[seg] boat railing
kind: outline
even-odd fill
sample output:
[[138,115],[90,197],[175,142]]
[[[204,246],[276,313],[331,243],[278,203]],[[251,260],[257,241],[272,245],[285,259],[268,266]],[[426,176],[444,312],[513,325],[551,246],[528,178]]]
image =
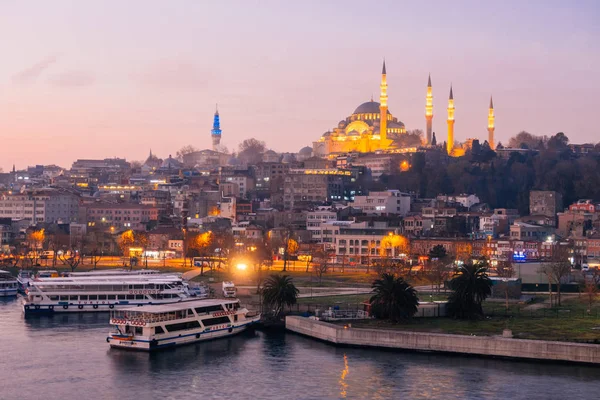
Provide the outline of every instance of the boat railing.
[[119,315],[118,313],[114,313],[111,317],[111,320],[118,320],[122,321],[126,323],[137,322],[152,323],[168,321],[183,319],[190,316],[173,315],[169,314],[138,314],[132,313],[128,315]]

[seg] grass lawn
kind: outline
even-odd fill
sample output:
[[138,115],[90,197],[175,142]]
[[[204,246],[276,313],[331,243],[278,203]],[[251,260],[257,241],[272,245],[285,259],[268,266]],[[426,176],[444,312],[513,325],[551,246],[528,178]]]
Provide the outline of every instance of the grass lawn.
[[504,329],[511,329],[515,338],[542,340],[585,342],[600,342],[600,308],[597,304],[592,308],[590,316],[587,312],[587,305],[576,299],[564,301],[563,307],[529,312],[519,309],[522,305],[511,305],[508,317],[497,309],[489,310],[490,303],[483,305],[488,315],[485,320],[477,321],[465,321],[448,318],[416,318],[411,321],[395,324],[381,320],[352,321],[352,326],[358,328],[396,329],[400,330],[424,332],[484,336],[501,335]]
[[298,299],[298,303],[303,304],[326,305],[330,306],[337,305],[347,305],[349,304],[356,305],[368,300],[371,296],[371,294],[360,294],[356,295],[323,296],[315,297],[306,297]]

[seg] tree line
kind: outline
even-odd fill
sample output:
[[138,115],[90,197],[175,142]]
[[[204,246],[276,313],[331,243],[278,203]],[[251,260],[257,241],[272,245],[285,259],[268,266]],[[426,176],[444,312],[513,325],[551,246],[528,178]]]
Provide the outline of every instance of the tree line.
[[[480,145],[476,140],[463,157],[450,158],[445,162],[428,162],[426,153],[414,153],[410,170],[391,175],[381,176],[381,182],[387,187],[415,193],[424,198],[431,198],[441,194],[456,194],[467,193],[476,194],[483,203],[487,203],[493,208],[517,208],[522,215],[529,213],[529,190],[552,190],[562,194],[564,204],[568,205],[580,199],[600,200],[600,146],[596,145],[586,154],[575,153],[569,145],[568,137],[561,132],[548,138],[532,135],[526,132],[522,132],[510,140],[511,145],[527,151],[513,152],[507,157],[501,157],[485,142]],[[499,143],[497,149],[503,149]]]

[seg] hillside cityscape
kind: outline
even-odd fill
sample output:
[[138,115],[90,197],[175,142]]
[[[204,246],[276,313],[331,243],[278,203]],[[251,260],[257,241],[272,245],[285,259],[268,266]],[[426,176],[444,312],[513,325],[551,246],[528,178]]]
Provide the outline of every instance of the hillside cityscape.
[[0,399],[236,399],[398,399],[465,400],[594,399],[600,390],[600,143],[589,116],[599,105],[600,3],[585,1],[427,2],[230,1],[226,2],[131,0],[122,3],[61,0],[50,3],[0,2],[0,33],[4,38],[0,82]]

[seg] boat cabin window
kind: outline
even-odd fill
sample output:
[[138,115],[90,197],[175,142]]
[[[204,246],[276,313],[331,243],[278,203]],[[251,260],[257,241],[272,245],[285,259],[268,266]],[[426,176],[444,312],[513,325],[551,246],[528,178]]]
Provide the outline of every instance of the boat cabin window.
[[211,326],[221,324],[230,323],[230,319],[229,318],[225,316],[226,317],[209,318],[211,319],[202,320],[203,325],[209,327],[207,326]]
[[185,322],[173,324],[165,325],[166,329],[170,332],[172,332],[182,330],[193,329],[200,328],[200,325],[198,321],[188,321],[190,322]]
[[69,300],[73,301],[77,301],[78,300],[78,296],[76,295],[70,295],[69,298]]
[[142,335],[143,331],[143,328],[141,327],[135,327],[135,331],[134,331],[136,335]]
[[66,295],[61,295],[60,297],[60,301],[68,301],[68,296]]
[[143,295],[135,295],[136,300],[141,300],[145,299],[145,296]]
[[124,300],[126,299],[126,295],[118,295],[118,300]]
[[114,295],[108,295],[108,300],[115,300],[116,296]]
[[160,326],[156,326],[155,328],[155,332],[156,334],[160,334],[164,333],[164,329]]
[[79,298],[80,296],[80,301],[86,301],[88,300],[88,296],[86,295],[80,295]]
[[100,300],[105,300],[107,299],[107,295],[99,295],[98,298]]
[[135,296],[133,295],[127,295],[127,300],[134,300],[135,298]]
[[99,296],[95,295],[89,295],[89,300],[97,300],[97,297]]
[[210,306],[195,308],[196,313],[200,315],[201,314],[209,313],[211,312],[218,311],[222,311],[223,309],[221,305],[213,305],[215,306]]
[[187,316],[193,316],[194,314],[193,315],[193,311],[192,309],[188,309],[187,312]]
[[49,298],[50,300],[54,301],[58,301],[59,296],[54,295],[50,295]]

